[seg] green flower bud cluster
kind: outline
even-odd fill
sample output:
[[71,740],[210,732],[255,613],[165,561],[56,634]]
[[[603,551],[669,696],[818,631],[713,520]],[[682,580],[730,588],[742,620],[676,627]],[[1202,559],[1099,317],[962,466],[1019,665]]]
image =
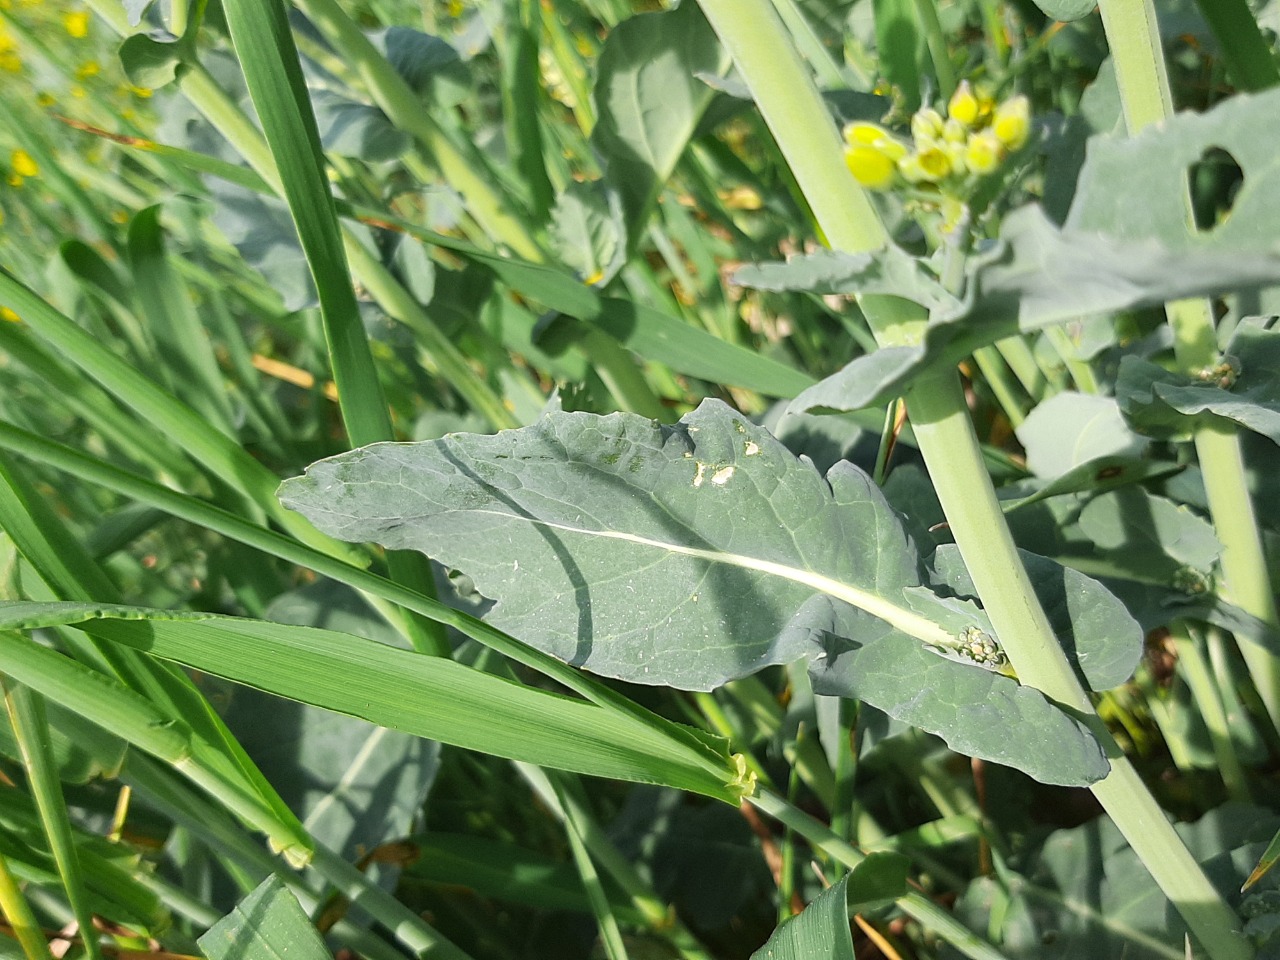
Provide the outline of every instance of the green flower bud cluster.
[[996,640],[980,628],[971,625],[965,628],[957,638],[959,654],[977,664],[998,667],[1006,663],[1007,658]]
[[853,122],[844,128],[846,164],[859,183],[871,190],[887,190],[902,184],[933,186],[947,196],[958,198],[967,194],[974,179],[995,172],[1007,157],[1026,143],[1030,133],[1030,107],[1026,96],[1017,95],[997,104],[993,98],[974,91],[966,81],[961,83],[948,104],[946,117],[931,108],[923,108],[911,118],[912,141],[909,145],[875,123]]

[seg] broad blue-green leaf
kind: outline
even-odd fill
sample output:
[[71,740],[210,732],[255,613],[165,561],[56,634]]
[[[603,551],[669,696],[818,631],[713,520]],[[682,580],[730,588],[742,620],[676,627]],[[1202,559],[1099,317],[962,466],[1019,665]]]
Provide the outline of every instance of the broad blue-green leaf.
[[[1046,557],[1019,551],[1035,592],[1063,649],[1084,684],[1091,690],[1103,691],[1122,684],[1132,676],[1143,651],[1143,631],[1121,601],[1096,580]],[[954,544],[940,545],[931,560],[935,583],[944,583],[960,597],[976,597],[976,590]]]
[[926,307],[931,312],[954,311],[959,305],[958,299],[947,291],[925,262],[908,254],[902,248],[892,245],[874,253],[853,254],[824,249],[796,256],[783,263],[771,262],[743,265],[731,276],[734,283],[751,288],[775,291],[799,290],[821,294],[865,293],[904,296]]
[[[1183,112],[1134,136],[1091,137],[1074,201],[1065,226],[1070,230],[1102,233],[1119,241],[1144,243],[1156,241],[1169,250],[1192,251],[1205,255],[1256,253],[1277,248],[1273,227],[1280,215],[1280,161],[1271,138],[1264,135],[1280,107],[1280,88],[1261,93],[1233,95],[1204,113]],[[1171,202],[1185,190],[1186,171],[1212,146],[1229,152],[1244,174],[1227,220],[1204,232],[1188,225],[1182,205]]]
[[[1102,816],[1076,828],[1056,831],[1042,846],[1020,853],[1000,880],[975,879],[956,906],[956,912],[973,928],[989,932],[1011,960],[1184,960],[1186,927],[1172,904],[1162,894],[1147,869],[1110,820]],[[1275,815],[1262,809],[1229,803],[1208,812],[1194,824],[1176,824],[1175,829],[1228,903],[1239,903],[1239,887],[1278,826]]]
[[1107,763],[1087,730],[1031,689],[963,659],[958,639],[967,629],[988,636],[991,626],[974,604],[937,597],[920,583],[917,553],[890,507],[862,471],[840,462],[824,477],[763,430],[717,401],[708,401],[669,427],[629,414],[550,413],[530,427],[489,436],[453,436],[422,444],[378,444],[312,465],[307,476],[283,484],[281,500],[336,537],[422,551],[472,577],[478,591],[498,602],[487,616],[494,624],[560,659],[599,674],[687,689],[709,689],[772,664],[810,659],[818,692],[854,696],[943,737],[956,748],[1060,782],[1086,783],[1105,774]]
[[1026,453],[1028,468],[1040,478],[1057,478],[1082,465],[1106,457],[1138,457],[1145,451],[1148,441],[1134,433],[1126,424],[1116,401],[1112,398],[1089,394],[1063,392],[1036,406],[1015,432]]
[[1226,350],[1226,358],[1221,366],[1204,371],[1197,379],[1170,371],[1133,356],[1123,358],[1115,394],[1127,419],[1139,432],[1163,438],[1186,438],[1198,422],[1217,417],[1227,418],[1280,444],[1280,330],[1274,329],[1274,318],[1250,318],[1240,322]]
[[360,159],[372,164],[395,159],[402,155],[411,143],[410,137],[395,127],[381,110],[373,106],[348,99],[328,90],[311,89],[310,96],[321,141],[326,152]]
[[721,74],[727,69],[729,60],[696,2],[684,2],[677,9],[638,15],[621,22],[609,35],[599,60],[594,95],[598,120],[592,132],[592,144],[602,157],[606,182],[619,193],[632,242],[643,228],[658,193],[670,177],[714,91],[695,77],[696,73]]
[[[1181,114],[1134,137],[1104,136],[1091,137],[1072,206],[1063,229],[1056,228],[1036,206],[1019,209],[1005,218],[998,241],[970,258],[966,294],[957,307],[933,313],[922,345],[894,347],[860,359],[796,399],[797,409],[853,410],[905,392],[913,378],[931,369],[952,365],[976,348],[1007,336],[1091,314],[1109,313],[1194,296],[1211,296],[1273,285],[1280,277],[1280,251],[1270,226],[1280,217],[1280,161],[1260,130],[1267,130],[1280,104],[1280,90],[1232,97],[1205,114]],[[1188,227],[1182,211],[1186,170],[1211,146],[1229,151],[1245,173],[1230,216],[1212,230],[1201,232]],[[908,298],[920,295],[918,282],[893,292]],[[808,276],[796,266],[796,288],[807,289]],[[877,291],[888,272],[875,273]],[[861,290],[855,278],[843,292]]]
[[293,311],[317,306],[318,299],[296,231],[285,206],[281,201],[252,193],[236,185],[214,180],[208,184],[217,204],[211,220],[249,265],[260,272],[273,290],[280,295],[287,310]]
[[1185,507],[1136,487],[1103,494],[1092,499],[1081,512],[1079,522],[1081,530],[1102,550],[1117,558],[1122,565],[1172,585],[1181,581],[1189,590],[1196,582],[1207,587],[1222,549],[1211,524]]
[[850,931],[846,876],[821,894],[798,916],[787,921],[777,928],[763,947],[752,954],[751,960],[854,960],[855,956]]
[[131,26],[137,26],[141,21],[143,15],[146,10],[154,0],[123,0],[123,5],[128,21]]
[[[1179,472],[1184,466],[1172,461],[1137,459],[1126,456],[1101,456],[1073,467],[1049,481],[1027,480],[1018,485],[1007,485],[998,491],[1002,509],[1009,513],[1049,498],[1066,494],[1086,492],[1100,492],[1160,478]],[[1025,492],[1029,486],[1033,492]]]
[[1048,16],[1055,20],[1062,21],[1072,21],[1084,18],[1094,11],[1097,7],[1097,0],[1034,0],[1037,6]]
[[[872,269],[859,256],[824,253],[824,281],[835,275],[831,262],[847,256],[848,284],[818,283],[818,288],[848,293],[862,292],[862,276],[871,283],[866,292],[893,293],[934,309],[920,345],[888,347],[858,359],[795,399],[795,409],[854,410],[906,393],[912,381],[930,371],[954,365],[977,348],[1003,338],[1080,318],[1159,304],[1168,300],[1262,287],[1280,279],[1280,254],[1262,238],[1247,248],[1214,247],[1192,249],[1180,244],[1163,245],[1160,238],[1117,237],[1081,227],[1056,228],[1037,205],[1017,209],[1004,220],[999,238],[972,257],[965,298],[939,304],[937,288],[927,281],[927,266],[912,274],[900,268],[901,250],[872,255],[886,264]],[[771,288],[809,289],[816,279],[804,256],[773,267],[766,276]],[[784,279],[788,269],[795,276],[794,284]]]
[[1079,721],[1053,707],[1040,692],[1000,674],[963,665],[938,656],[917,642],[900,642],[899,635],[887,633],[864,644],[832,638],[827,653],[810,666],[815,693],[861,699],[893,717],[940,736],[955,751],[1017,768],[1040,782],[1083,786],[1105,777],[1110,767],[1095,739]]
[[[65,783],[83,784],[96,777],[113,778],[118,774],[124,759],[126,743],[87,722],[81,717],[55,701],[48,701],[46,705],[52,751],[60,780]],[[17,761],[22,758],[10,724],[3,722],[0,726],[0,754]]]
[[209,960],[278,960],[286,955],[292,960],[328,960],[332,956],[315,927],[279,877],[273,874],[265,880],[251,893],[237,904],[233,911],[208,930],[197,942]]
[[470,71],[458,51],[445,40],[407,27],[397,26],[370,34],[369,38],[384,54],[391,65],[413,90],[421,95],[437,108],[446,109],[457,106],[469,95],[471,87]]

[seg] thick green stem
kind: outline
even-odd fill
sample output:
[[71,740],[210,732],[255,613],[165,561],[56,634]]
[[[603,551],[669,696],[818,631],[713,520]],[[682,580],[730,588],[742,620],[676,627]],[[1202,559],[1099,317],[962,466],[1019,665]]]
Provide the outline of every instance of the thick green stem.
[[[1247,489],[1238,437],[1225,420],[1196,427],[1194,439],[1216,533],[1223,545],[1222,566],[1225,593],[1238,606],[1273,627],[1280,626],[1260,536]],[[1131,135],[1172,116],[1172,99],[1152,0],[1104,0],[1100,8],[1116,71],[1126,123]],[[1169,303],[1165,310],[1174,333],[1175,356],[1180,370],[1191,375],[1218,362],[1218,349],[1211,304],[1205,300],[1186,300]],[[1273,725],[1280,730],[1280,659],[1247,642],[1241,648],[1252,678]],[[1193,220],[1189,188],[1182,193],[1188,224]]]
[[[915,435],[952,531],[984,606],[1022,682],[1037,687],[1088,722],[1111,759],[1112,772],[1092,790],[1214,960],[1244,960],[1251,952],[1239,935],[1239,921],[1210,884],[1096,714],[1086,693],[1080,686],[1032,589],[991,486],[956,375],[951,373],[917,384],[908,399]],[[885,243],[885,231],[866,197],[844,167],[837,134],[810,78],[789,43],[767,0],[699,0],[710,21],[730,51],[832,247],[852,252],[875,249]],[[861,304],[882,346],[920,336],[922,313],[888,298],[863,297]]]

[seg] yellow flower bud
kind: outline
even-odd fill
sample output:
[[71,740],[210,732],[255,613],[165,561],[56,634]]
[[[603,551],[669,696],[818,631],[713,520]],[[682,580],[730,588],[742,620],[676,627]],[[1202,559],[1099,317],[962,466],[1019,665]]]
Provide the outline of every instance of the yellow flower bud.
[[988,174],[997,168],[1003,156],[1004,148],[995,134],[989,129],[972,134],[965,146],[965,164],[971,172],[981,175]]
[[946,151],[940,147],[920,152],[917,156],[919,167],[924,179],[931,182],[936,182],[943,179],[952,172],[952,165]]
[[0,320],[15,323],[21,322],[20,316],[10,308],[6,306],[7,307],[0,307]]
[[883,152],[895,161],[906,153],[906,147],[886,130],[875,124],[864,122],[855,122],[846,126],[844,130],[845,140],[850,147],[867,146]]
[[15,175],[24,178],[36,177],[39,173],[39,168],[36,162],[26,151],[19,148],[12,151],[10,160],[12,171]]
[[949,143],[963,143],[966,139],[968,135],[968,131],[964,125],[953,118],[947,120],[943,127],[942,136],[943,141]]
[[865,145],[869,146],[873,145],[879,140],[888,136],[888,132],[876,124],[858,121],[847,124],[843,130],[844,139],[849,146]]
[[1017,150],[1026,143],[1030,132],[1030,109],[1028,100],[1025,96],[1019,95],[1003,102],[996,109],[991,129],[1002,144],[1011,150]]
[[78,11],[70,11],[63,14],[63,24],[66,31],[72,38],[79,39],[85,38],[88,34],[90,18],[90,12],[83,10]]
[[941,147],[950,165],[951,172],[959,176],[966,174],[969,170],[965,143],[945,142]]
[[981,107],[977,97],[973,93],[967,81],[962,81],[950,99],[948,106],[948,116],[966,126],[972,126],[979,116]]
[[922,108],[913,115],[911,122],[912,137],[918,142],[935,140],[942,135],[944,120],[939,112],[931,108]]
[[856,145],[846,149],[845,158],[848,168],[858,182],[864,187],[874,190],[886,189],[892,184],[896,170],[895,160],[882,150],[874,146]]

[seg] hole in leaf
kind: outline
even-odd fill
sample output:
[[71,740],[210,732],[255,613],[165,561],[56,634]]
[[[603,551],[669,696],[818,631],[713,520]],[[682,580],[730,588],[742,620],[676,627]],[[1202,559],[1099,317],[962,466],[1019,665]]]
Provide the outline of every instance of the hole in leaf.
[[1230,215],[1238,192],[1244,181],[1244,172],[1230,152],[1220,147],[1208,147],[1199,159],[1189,167],[1188,172],[1195,226],[1200,231],[1209,231],[1225,222]]

